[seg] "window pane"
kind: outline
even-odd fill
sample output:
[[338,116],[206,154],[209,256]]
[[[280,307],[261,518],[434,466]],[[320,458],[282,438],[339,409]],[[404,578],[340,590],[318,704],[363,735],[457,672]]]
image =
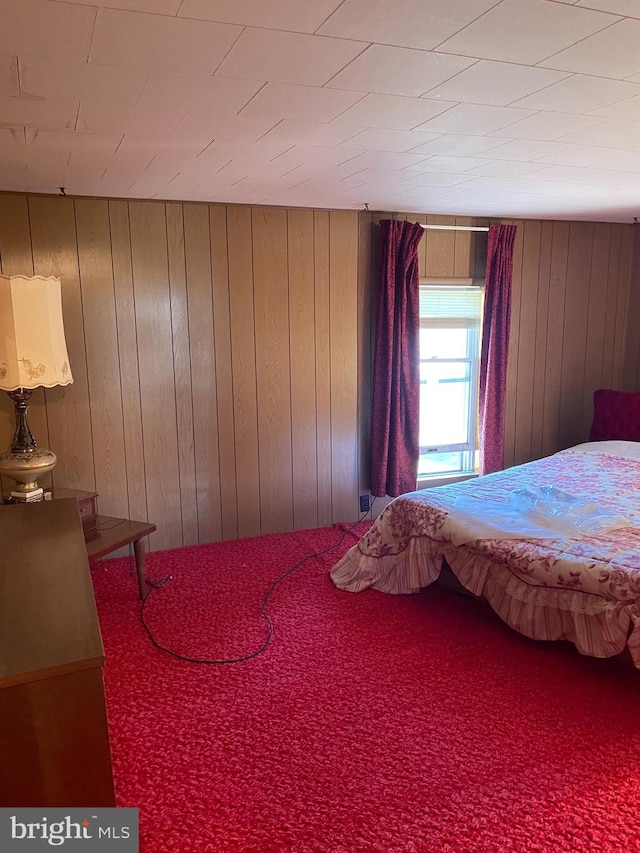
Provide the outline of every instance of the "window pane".
[[464,469],[463,460],[464,452],[451,452],[449,453],[432,453],[421,456],[419,461],[418,478],[439,475],[453,474],[462,472]]
[[468,441],[469,423],[469,404],[471,384],[471,371],[469,362],[428,361],[420,364],[420,447],[466,443]]
[[464,328],[421,328],[420,333],[420,355],[422,359],[435,357],[442,358],[463,358],[467,356],[469,330]]

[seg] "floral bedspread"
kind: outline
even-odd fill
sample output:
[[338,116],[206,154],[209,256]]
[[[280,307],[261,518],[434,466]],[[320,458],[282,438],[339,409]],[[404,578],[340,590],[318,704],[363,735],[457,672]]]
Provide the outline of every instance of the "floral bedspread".
[[[463,585],[478,595],[484,595],[507,623],[528,636],[540,639],[570,639],[583,653],[606,657],[622,650],[627,642],[636,663],[640,667],[640,459],[609,454],[585,445],[549,457],[470,481],[411,493],[395,499],[383,512],[368,533],[335,566],[330,574],[336,586],[354,592],[369,587],[392,593],[413,592],[437,579],[444,558]],[[508,504],[520,490],[537,489],[549,484],[569,495],[588,496],[603,514],[622,519],[623,526],[595,534],[556,535],[548,539],[502,538],[472,540],[461,546],[455,545],[455,504],[459,495]]]

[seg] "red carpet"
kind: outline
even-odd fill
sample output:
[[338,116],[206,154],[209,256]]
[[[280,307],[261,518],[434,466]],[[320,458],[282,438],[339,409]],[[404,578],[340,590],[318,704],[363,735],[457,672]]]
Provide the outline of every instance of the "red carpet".
[[[485,605],[436,587],[414,596],[395,597],[369,591],[354,595],[334,589],[327,571],[354,540],[352,534],[338,551],[306,563],[273,593],[270,608],[277,634],[263,656],[235,666],[194,665],[177,661],[154,649],[140,625],[135,581],[125,560],[104,561],[93,569],[107,662],[105,672],[118,805],[140,807],[142,852],[157,853],[416,853],[518,851],[640,851],[640,674],[626,664],[582,658],[569,645],[534,643],[510,631]],[[259,646],[268,632],[257,608],[271,581],[306,554],[329,546],[341,537],[336,528],[182,549],[149,555],[148,576],[174,575],[166,588],[152,592],[145,613],[159,641],[189,656],[240,656]]]

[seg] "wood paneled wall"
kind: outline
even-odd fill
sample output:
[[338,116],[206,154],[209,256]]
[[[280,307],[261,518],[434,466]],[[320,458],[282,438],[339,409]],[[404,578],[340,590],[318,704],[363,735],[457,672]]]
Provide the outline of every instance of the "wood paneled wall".
[[619,388],[625,387],[624,343],[627,332],[634,334],[627,321],[631,282],[633,226],[602,223],[519,221],[514,258],[512,316],[505,418],[505,465],[518,464],[588,440],[593,411],[593,391],[600,387]]
[[[505,413],[505,467],[528,461],[587,440],[593,412],[592,393],[598,387],[640,389],[640,348],[638,334],[640,315],[640,234],[634,226],[602,223],[466,219],[408,214],[384,215],[360,213],[361,241],[369,233],[367,272],[360,272],[361,302],[365,305],[367,284],[377,266],[376,225],[381,218],[407,219],[430,224],[487,225],[494,221],[518,225],[515,245],[511,327]],[[420,276],[484,277],[486,255],[486,234],[427,230],[418,250]],[[362,471],[367,471],[369,398],[367,381],[363,381],[360,396],[363,443],[361,449]],[[359,362],[363,376],[370,375],[372,334],[361,335]],[[364,327],[371,328],[371,313],[365,315]],[[636,242],[635,266],[633,249],[634,233]],[[366,472],[359,486],[366,486]]]
[[[0,194],[0,260],[2,273],[56,275],[62,279],[65,326],[74,383],[66,388],[35,392],[28,417],[37,442],[58,454],[53,485],[98,491],[100,512],[154,521],[159,531],[150,538],[155,549],[354,520],[358,515],[357,302],[358,213],[51,197]],[[13,407],[5,394],[0,396],[0,443],[7,446],[13,430]]]
[[[0,193],[0,266],[5,274],[54,274],[62,277],[65,324],[74,384],[34,394],[29,420],[39,443],[56,451],[59,462],[53,474],[55,485],[98,491],[101,512],[155,521],[152,549],[356,520],[359,492],[367,492],[373,299],[377,261],[377,222],[391,214],[33,196]],[[506,465],[526,461],[586,439],[592,412],[591,395],[598,386],[639,388],[640,238],[633,254],[634,226],[585,223],[519,221],[517,233],[505,435]],[[420,244],[421,276],[483,277],[486,234],[428,230]],[[0,445],[8,445],[13,429],[13,411],[7,395],[0,395]],[[396,214],[400,217],[433,224],[486,225],[489,220]]]

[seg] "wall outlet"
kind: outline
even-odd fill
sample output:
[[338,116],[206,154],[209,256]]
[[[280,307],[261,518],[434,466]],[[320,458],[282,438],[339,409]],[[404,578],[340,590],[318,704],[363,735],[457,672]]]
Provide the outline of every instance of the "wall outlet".
[[360,512],[364,513],[368,512],[371,506],[371,496],[368,494],[361,494],[359,498],[360,508]]

